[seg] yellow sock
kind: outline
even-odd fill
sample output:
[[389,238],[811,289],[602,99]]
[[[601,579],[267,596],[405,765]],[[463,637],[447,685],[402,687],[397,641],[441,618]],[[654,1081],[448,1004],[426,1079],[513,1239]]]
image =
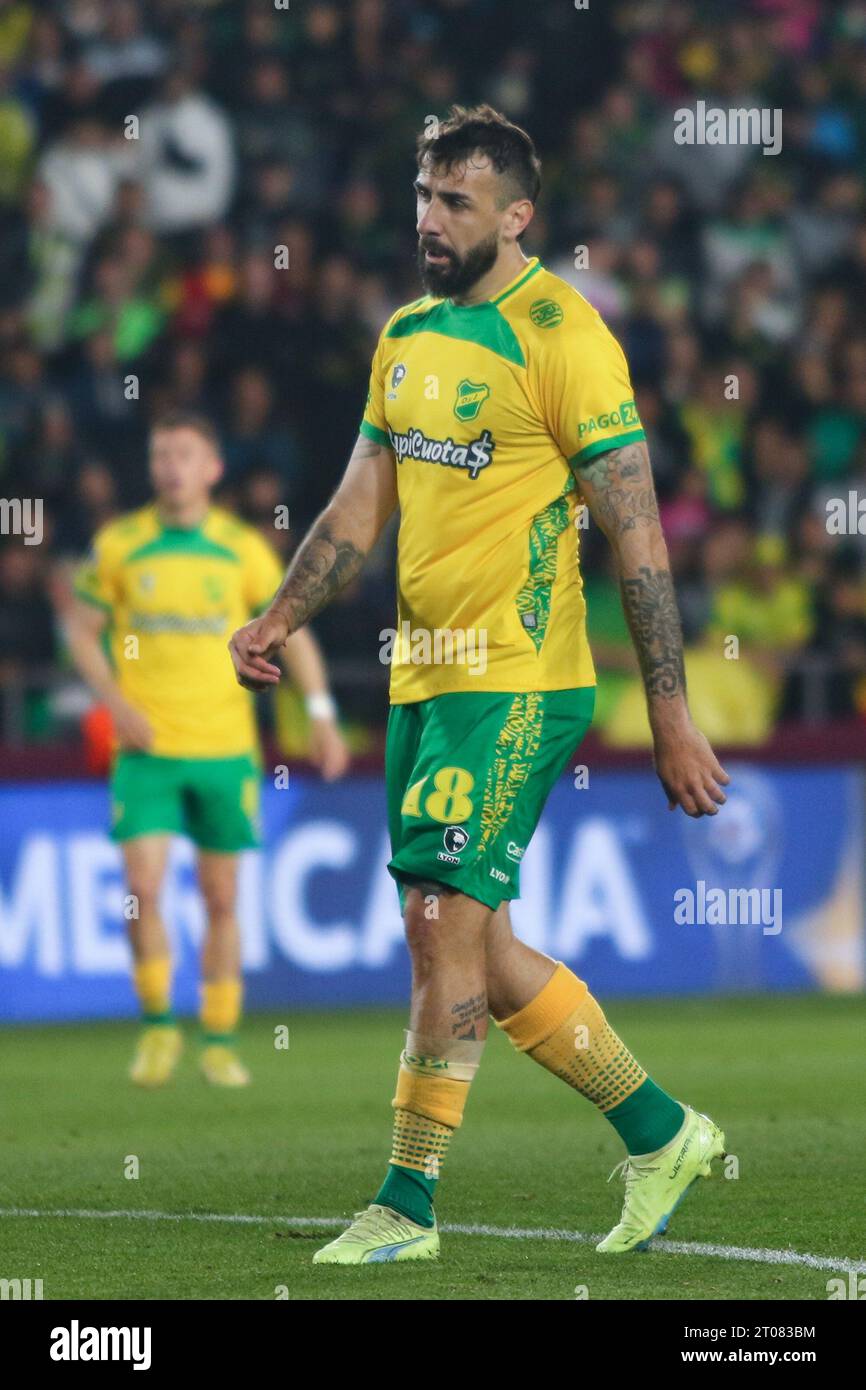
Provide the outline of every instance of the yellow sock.
[[522,1009],[499,1024],[519,1051],[525,1052],[546,1069],[562,1079],[605,1112],[620,1104],[643,1084],[648,1075],[608,1023],[601,1008],[582,981],[562,963],[558,963],[552,977],[536,997]]
[[172,1021],[171,1010],[172,963],[170,957],[152,957],[133,964],[133,983],[144,1019],[151,1023]]
[[392,1103],[395,1113],[391,1163],[425,1172],[430,1177],[436,1177],[452,1134],[460,1126],[471,1082],[479,1064],[484,1042],[461,1040],[436,1040],[409,1031],[407,1035],[407,1045],[401,1055],[396,1094]]
[[200,1018],[202,1029],[207,1041],[225,1041],[233,1035],[240,1019],[243,988],[241,979],[236,977],[219,980],[203,982]]
[[[453,1132],[460,1125],[468,1087],[465,1083],[407,1075],[401,1067],[394,1106],[394,1123],[390,1163],[425,1173],[428,1178],[437,1178]],[[448,1125],[428,1112],[441,1106],[441,1113],[447,1113],[454,1122]]]
[[401,1054],[394,1108],[394,1124],[391,1156],[386,1177],[374,1201],[399,1212],[426,1228],[433,1225],[433,1196],[452,1134],[461,1124],[470,1086],[479,1065],[485,1041],[436,1039],[409,1031],[406,1035],[407,1045]]

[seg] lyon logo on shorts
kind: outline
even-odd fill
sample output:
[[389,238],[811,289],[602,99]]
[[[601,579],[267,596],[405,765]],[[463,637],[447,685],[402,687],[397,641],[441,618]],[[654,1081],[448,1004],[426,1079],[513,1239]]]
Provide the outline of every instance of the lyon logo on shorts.
[[468,833],[461,826],[450,826],[445,829],[443,839],[444,845],[449,854],[459,854],[466,846],[470,838]]

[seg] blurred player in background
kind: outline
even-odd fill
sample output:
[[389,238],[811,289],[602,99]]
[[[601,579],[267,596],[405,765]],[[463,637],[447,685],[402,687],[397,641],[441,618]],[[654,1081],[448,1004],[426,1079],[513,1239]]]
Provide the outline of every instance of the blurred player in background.
[[[460,108],[420,145],[416,183],[419,267],[427,295],[393,313],[379,339],[359,438],[340,488],[298,551],[270,611],[232,637],[237,677],[255,689],[280,680],[273,654],[357,572],[387,519],[399,504],[399,630],[410,628],[410,640],[393,655],[386,760],[392,874],[399,884],[413,972],[410,1025],[398,1072],[391,1164],[375,1201],[315,1257],[317,1262],[350,1264],[435,1257],[440,1250],[432,1199],[451,1135],[460,1124],[492,1015],[517,1048],[586,1097],[611,1123],[625,1145],[625,1199],[620,1221],[597,1248],[615,1254],[643,1247],[666,1223],[689,1186],[724,1152],[724,1135],[713,1122],[656,1085],[611,1026],[586,984],[567,968],[513,936],[507,901],[519,895],[519,866],[549,793],[592,720],[595,682],[578,561],[577,507],[583,501],[612,546],[654,736],[655,766],[670,805],[695,817],[719,811],[728,777],[688,713],[680,623],[646,444],[624,354],[593,306],[519,247],[539,194],[540,164],[529,136],[487,106],[468,112]],[[461,633],[485,637],[485,666],[415,656],[414,634]]]
[[[201,1069],[208,1082],[223,1086],[244,1086],[251,1078],[233,1048],[242,1002],[239,930],[236,914],[238,852],[257,845],[261,766],[252,700],[238,685],[225,659],[225,639],[238,624],[266,608],[282,579],[281,563],[258,531],[210,502],[222,472],[217,435],[206,418],[178,413],[155,424],[150,436],[150,473],[156,501],[103,526],[76,581],[76,600],[69,632],[70,651],[80,674],[109,709],[118,745],[111,775],[112,837],[122,845],[129,891],[137,903],[137,916],[130,923],[134,979],[144,1025],[129,1074],[140,1086],[160,1086],[170,1078],[182,1049],[182,1036],[172,1011],[172,965],[169,941],[158,907],[172,835],[185,834],[196,844],[198,878],[208,917],[202,958]],[[299,630],[284,647],[286,669],[305,696],[311,721],[311,756],[328,781],[344,774],[348,760],[319,649],[308,630]]]

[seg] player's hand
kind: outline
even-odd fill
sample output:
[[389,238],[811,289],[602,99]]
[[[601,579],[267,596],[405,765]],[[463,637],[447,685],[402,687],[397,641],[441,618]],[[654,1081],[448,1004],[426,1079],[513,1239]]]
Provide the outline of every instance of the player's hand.
[[318,767],[324,780],[329,782],[336,780],[344,775],[348,767],[350,758],[349,751],[337,724],[332,719],[313,719],[310,726],[310,759],[314,765]]
[[697,818],[706,815],[715,815],[726,800],[722,787],[730,783],[730,778],[716,758],[708,741],[701,731],[690,721],[674,731],[656,734],[654,757],[656,771],[667,796],[670,811],[680,806],[687,815]]
[[274,657],[284,645],[290,633],[289,622],[279,614],[268,610],[265,614],[237,630],[228,643],[238,682],[246,688],[259,693],[278,682],[281,675],[280,667],[274,664]]
[[109,707],[113,726],[119,745],[125,750],[149,751],[153,742],[153,730],[149,721],[140,711],[123,699],[119,698],[111,703]]

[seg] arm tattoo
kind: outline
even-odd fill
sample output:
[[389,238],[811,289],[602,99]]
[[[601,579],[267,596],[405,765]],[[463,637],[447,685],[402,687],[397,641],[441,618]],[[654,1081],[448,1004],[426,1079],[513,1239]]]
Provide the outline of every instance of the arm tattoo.
[[623,576],[621,582],[623,607],[628,621],[643,677],[647,698],[669,699],[686,693],[681,626],[671,574],[667,569],[652,570],[648,565],[640,565],[636,576]]
[[315,524],[301,545],[290,566],[283,583],[273,601],[272,607],[287,617],[294,632],[318,613],[360,570],[367,556],[348,540],[336,537],[328,520],[322,516]]
[[625,532],[660,523],[646,444],[641,442],[624,446],[596,456],[584,465],[573,464],[573,472],[595,519],[611,540]]
[[648,699],[668,700],[686,693],[681,625],[671,575],[668,566],[646,442],[638,442],[597,455],[584,466],[574,465],[573,470],[591,513],[607,536],[619,558],[622,602],[643,676]]

